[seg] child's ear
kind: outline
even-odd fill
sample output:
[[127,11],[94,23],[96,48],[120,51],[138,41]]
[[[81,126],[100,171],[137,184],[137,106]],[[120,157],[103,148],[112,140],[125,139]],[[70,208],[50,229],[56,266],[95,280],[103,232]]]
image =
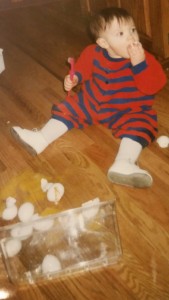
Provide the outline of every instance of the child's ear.
[[102,48],[107,49],[108,48],[108,44],[107,41],[103,38],[99,37],[96,41],[97,44]]

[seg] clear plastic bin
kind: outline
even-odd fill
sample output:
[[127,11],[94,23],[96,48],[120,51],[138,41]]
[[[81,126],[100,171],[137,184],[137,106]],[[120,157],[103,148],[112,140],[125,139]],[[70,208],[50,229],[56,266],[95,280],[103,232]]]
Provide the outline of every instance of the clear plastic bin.
[[0,229],[0,242],[3,258],[10,280],[16,284],[35,283],[45,279],[50,279],[73,274],[73,273],[110,265],[116,263],[119,259],[122,253],[116,216],[115,205],[115,201],[96,202],[73,209],[68,210],[63,212],[38,219],[28,223],[18,223],[14,225],[4,227]]

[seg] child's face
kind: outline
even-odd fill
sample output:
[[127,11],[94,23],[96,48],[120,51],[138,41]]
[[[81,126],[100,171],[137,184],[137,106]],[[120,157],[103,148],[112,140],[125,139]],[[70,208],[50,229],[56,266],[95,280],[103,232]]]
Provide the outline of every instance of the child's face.
[[138,42],[139,41],[139,37],[133,20],[132,19],[128,21],[124,20],[120,21],[120,22],[116,19],[114,19],[111,24],[107,26],[106,30],[102,33],[100,38],[99,38],[102,44],[100,46],[106,49],[111,57],[118,58],[129,58],[128,47],[134,43]]

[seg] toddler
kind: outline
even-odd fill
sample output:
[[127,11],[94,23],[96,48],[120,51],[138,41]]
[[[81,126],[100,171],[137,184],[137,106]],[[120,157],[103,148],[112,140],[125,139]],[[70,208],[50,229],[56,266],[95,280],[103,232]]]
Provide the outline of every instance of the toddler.
[[151,54],[144,50],[140,42],[137,30],[132,17],[125,9],[114,7],[104,9],[93,18],[90,25],[91,32],[96,42],[86,47],[82,52],[75,64],[75,73],[71,81],[70,75],[66,75],[64,82],[65,91],[69,91],[78,84],[81,84],[81,90],[74,95],[69,95],[61,103],[53,105],[51,117],[44,127],[37,131],[23,129],[17,126],[12,127],[12,133],[18,139],[34,154],[39,154],[51,143],[72,128],[76,128],[81,129],[93,124],[101,124],[112,131],[113,136],[121,140],[118,152],[113,163],[108,170],[108,177],[111,182],[128,186],[142,188],[150,187],[152,184],[152,178],[148,171],[140,168],[137,164],[138,159],[144,147],[148,146],[155,138],[157,133],[157,118],[156,111],[152,108],[154,101],[154,95],[166,84],[166,78],[161,66],[159,63]]

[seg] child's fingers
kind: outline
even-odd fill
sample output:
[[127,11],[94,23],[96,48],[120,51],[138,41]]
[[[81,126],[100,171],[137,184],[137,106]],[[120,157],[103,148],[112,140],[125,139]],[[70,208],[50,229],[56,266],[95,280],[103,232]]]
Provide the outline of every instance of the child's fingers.
[[73,76],[73,80],[71,80],[70,75],[66,75],[64,81],[64,87],[66,91],[70,91],[73,87],[77,85],[78,81],[78,79],[76,75]]
[[72,88],[72,84],[65,84],[64,87],[66,91],[70,91]]
[[70,75],[66,75],[65,78],[65,80],[64,80],[66,84],[69,84],[73,81],[70,79]]
[[70,75],[67,75],[64,80],[64,87],[66,91],[68,91],[72,89],[73,83],[70,78]]

